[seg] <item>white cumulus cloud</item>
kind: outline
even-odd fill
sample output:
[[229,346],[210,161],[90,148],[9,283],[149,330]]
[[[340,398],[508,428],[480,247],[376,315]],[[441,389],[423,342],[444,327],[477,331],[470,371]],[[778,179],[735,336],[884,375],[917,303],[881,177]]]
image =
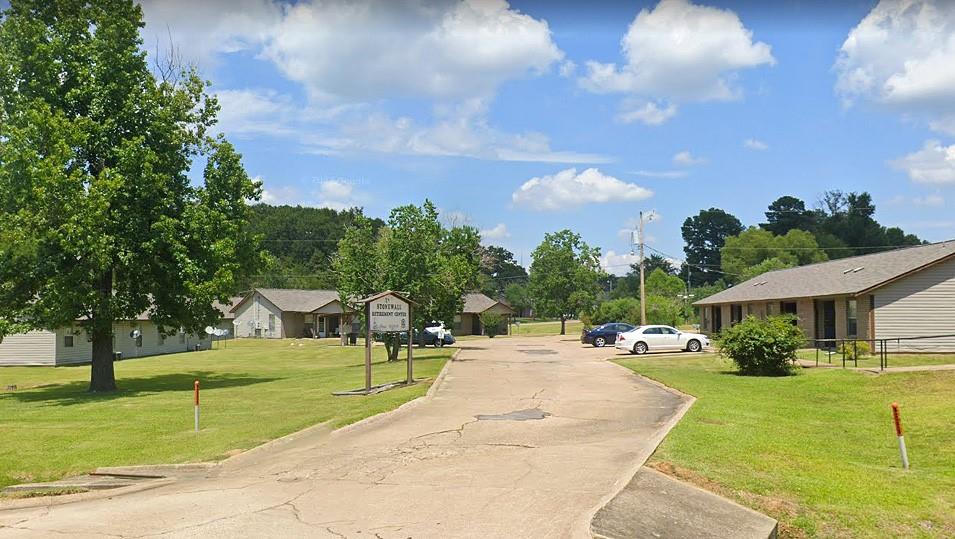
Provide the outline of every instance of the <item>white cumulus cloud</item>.
[[[221,132],[238,135],[262,135],[295,138],[305,151],[326,154],[379,152],[435,156],[461,156],[493,160],[575,163],[603,163],[609,158],[591,153],[552,149],[547,136],[536,132],[508,133],[495,128],[488,120],[489,106],[502,83],[555,70],[570,77],[575,67],[554,42],[547,22],[521,12],[502,0],[393,0],[302,0],[291,4],[277,0],[211,0],[197,3],[183,0],[145,0],[146,28],[141,32],[150,55],[155,41],[164,50],[171,38],[187,62],[211,63],[224,54],[243,54],[272,63],[281,75],[304,88],[304,104],[269,89],[227,89],[217,92],[222,103]],[[406,99],[422,100],[433,108],[431,114],[413,104],[414,117],[394,111],[407,103]]]
[[553,41],[547,23],[513,9],[504,0],[468,0],[457,2],[425,2],[417,0],[379,2],[375,1],[313,1],[299,2],[286,8],[284,17],[274,30],[262,56],[273,61],[289,79],[303,83],[313,96],[364,100],[397,96],[450,98],[484,97],[491,94],[503,81],[545,71],[564,58],[563,54]]
[[752,138],[747,138],[749,139],[744,140],[743,144],[745,148],[758,151],[764,151],[769,148],[768,144],[760,140]]
[[595,168],[588,168],[578,173],[577,169],[570,168],[548,176],[535,177],[527,181],[516,191],[512,194],[512,200],[515,205],[525,206],[535,210],[560,210],[592,203],[627,202],[643,200],[652,196],[652,191],[636,184],[622,181],[612,176],[606,175]]
[[685,150],[679,152],[673,156],[672,161],[676,164],[686,166],[700,165],[706,162],[705,158],[694,156],[689,150]]
[[661,125],[677,114],[677,105],[670,104],[661,109],[657,103],[637,100],[625,100],[617,116],[617,120],[624,123],[630,123],[638,121],[651,126]]
[[863,99],[894,109],[908,116],[925,118],[934,130],[955,134],[955,26],[955,10],[949,0],[882,0],[851,30],[841,48],[835,67],[838,76],[836,89],[847,104]]
[[[740,98],[742,91],[734,82],[740,70],[776,64],[769,44],[754,41],[752,33],[732,10],[694,4],[686,0],[662,0],[652,9],[644,9],[639,12],[620,43],[625,62],[621,64],[587,61],[587,75],[579,80],[582,87],[596,93],[625,93],[642,98],[653,107],[628,107],[621,116],[644,121],[640,114],[662,122],[676,114],[675,102],[729,100]],[[668,112],[664,117],[651,115],[654,110]]]
[[939,184],[955,183],[955,144],[947,146],[935,140],[930,140],[925,142],[922,149],[891,162],[893,166],[906,172],[911,180],[918,183]]
[[608,250],[604,255],[600,257],[600,263],[602,268],[608,273],[618,276],[626,275],[631,270],[631,265],[639,263],[639,256],[635,254],[625,253],[618,254],[613,250]]
[[482,230],[480,232],[482,239],[487,240],[505,239],[510,237],[511,235],[507,228],[506,224],[500,223],[491,228]]

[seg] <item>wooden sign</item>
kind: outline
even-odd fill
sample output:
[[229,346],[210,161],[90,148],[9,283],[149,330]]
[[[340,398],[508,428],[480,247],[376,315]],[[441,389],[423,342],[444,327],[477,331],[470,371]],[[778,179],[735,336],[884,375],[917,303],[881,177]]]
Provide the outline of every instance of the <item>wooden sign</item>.
[[394,295],[386,295],[370,301],[369,310],[369,319],[371,331],[380,333],[410,331],[410,307],[408,303]]

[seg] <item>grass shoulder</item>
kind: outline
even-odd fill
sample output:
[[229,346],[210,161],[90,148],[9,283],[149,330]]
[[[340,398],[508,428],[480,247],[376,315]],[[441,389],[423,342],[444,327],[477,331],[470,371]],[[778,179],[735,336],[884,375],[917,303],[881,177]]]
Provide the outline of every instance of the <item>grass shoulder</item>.
[[[364,384],[363,346],[341,347],[328,340],[239,340],[221,349],[126,360],[115,365],[119,391],[101,395],[85,393],[90,367],[11,367],[0,369],[0,387],[16,385],[19,389],[0,393],[0,420],[4,433],[0,448],[0,485],[52,480],[89,471],[97,467],[217,460],[324,421],[336,428],[394,408],[426,393],[429,382],[365,397],[334,397],[332,391],[358,388]],[[456,348],[415,350],[415,374],[418,379],[434,379]],[[404,379],[405,361],[387,363],[383,346],[374,348],[373,384]],[[199,379],[202,387],[202,430],[199,436],[194,435],[192,391],[194,379]]]
[[[714,354],[617,359],[618,363],[648,377],[699,398],[652,457],[650,464],[727,496],[779,519],[784,537],[869,537],[902,536],[949,537],[955,535],[955,439],[955,372],[921,372],[874,376],[837,369],[803,370],[792,376],[774,377],[738,376],[732,363]],[[900,467],[889,406],[893,400],[901,403],[913,468],[907,472]]]

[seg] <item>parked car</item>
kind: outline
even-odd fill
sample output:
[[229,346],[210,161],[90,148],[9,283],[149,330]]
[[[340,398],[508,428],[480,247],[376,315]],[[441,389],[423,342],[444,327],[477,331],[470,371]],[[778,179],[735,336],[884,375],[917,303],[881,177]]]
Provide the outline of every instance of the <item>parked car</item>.
[[615,348],[626,350],[633,354],[643,354],[649,351],[676,351],[683,350],[693,352],[699,352],[710,346],[710,340],[706,335],[695,333],[687,333],[669,326],[655,325],[639,326],[631,331],[618,335],[615,344]]
[[[443,334],[443,338],[440,338],[437,332],[430,331],[433,328],[428,328],[423,332],[424,338],[424,344],[427,346],[431,346],[442,347],[442,346],[454,344],[456,340],[450,331],[444,330]],[[400,342],[403,344],[407,344],[408,340],[408,332],[400,332]],[[414,342],[417,343],[419,338],[419,331],[414,329]]]
[[608,344],[614,344],[618,334],[628,332],[634,330],[635,326],[624,323],[608,323],[593,328],[589,330],[583,330],[581,336],[581,343],[586,344],[591,344],[595,347],[602,347]]

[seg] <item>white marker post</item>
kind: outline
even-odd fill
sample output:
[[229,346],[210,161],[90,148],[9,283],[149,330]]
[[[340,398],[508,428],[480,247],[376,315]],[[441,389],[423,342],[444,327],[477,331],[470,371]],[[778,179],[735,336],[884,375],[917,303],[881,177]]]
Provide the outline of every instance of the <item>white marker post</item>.
[[900,453],[904,470],[909,470],[909,463],[902,427],[901,423],[898,403],[892,403],[891,406],[893,413],[895,428],[898,440]]
[[194,423],[195,433],[198,435],[199,432],[200,408],[199,392],[200,384],[199,380],[195,380],[194,385]]

